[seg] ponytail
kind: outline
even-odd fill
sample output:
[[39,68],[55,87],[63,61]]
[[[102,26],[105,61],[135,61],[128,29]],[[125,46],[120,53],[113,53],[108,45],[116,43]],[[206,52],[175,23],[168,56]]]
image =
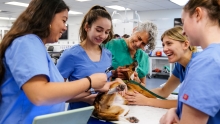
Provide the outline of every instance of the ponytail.
[[[83,19],[79,30],[80,42],[82,42],[86,39],[87,35],[87,33],[85,29],[85,25],[87,24],[91,27],[94,22],[98,19],[98,17],[106,18],[110,20],[112,24],[112,19],[110,15],[105,8],[98,5],[96,5],[92,7],[86,14]],[[103,40],[103,44],[107,43],[109,41],[113,38],[113,27],[111,23],[111,31],[109,33],[108,37],[104,42]]]
[[195,46],[189,46],[190,51],[195,52],[197,52],[197,47]]

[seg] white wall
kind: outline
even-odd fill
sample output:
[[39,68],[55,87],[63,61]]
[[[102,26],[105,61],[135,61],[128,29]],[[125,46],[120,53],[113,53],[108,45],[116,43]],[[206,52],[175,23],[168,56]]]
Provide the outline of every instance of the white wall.
[[[79,38],[78,33],[79,35],[79,30],[83,16],[69,16],[69,18],[67,22],[69,26],[69,34],[68,34],[69,36],[68,41],[71,43],[73,40],[75,43],[79,43]],[[124,34],[129,34],[129,36],[132,32],[133,28],[133,24],[132,22],[126,23],[118,22],[120,23],[114,23],[113,26],[114,31],[115,35],[116,33],[122,36]],[[125,14],[124,12],[117,12],[123,17],[120,17],[119,15],[115,15],[114,14],[113,19],[125,19]],[[127,12],[127,16],[126,17],[129,19],[133,19],[133,12],[131,11],[129,12]],[[60,43],[65,42],[67,41],[60,41]]]
[[[180,18],[181,16],[181,9],[173,9],[171,10],[166,10],[150,11],[146,11],[138,12],[142,21],[147,20],[149,20],[155,23],[158,27],[158,31],[159,31],[157,39],[157,46],[160,50],[162,46],[160,39],[162,33],[166,30],[173,27],[174,23],[174,18]],[[74,44],[79,43],[79,36],[78,38],[79,31],[78,33],[80,25],[83,18],[83,14],[82,16],[69,16],[67,23],[69,25],[68,40],[59,40],[59,42],[54,44],[55,45],[66,45],[70,44],[70,45]],[[117,23],[113,24],[114,32],[120,35],[126,34],[125,33],[130,35],[132,32],[133,28],[135,25],[135,24],[131,22],[129,23]],[[113,19],[125,19],[125,15],[124,11],[120,12],[118,11],[122,17],[120,17],[119,15],[115,15],[114,14]],[[133,11],[127,11],[127,12],[126,16],[128,20],[133,19],[134,17]],[[3,26],[9,26],[10,24],[10,22],[8,21],[0,20],[0,27]]]
[[162,47],[162,44],[160,38],[164,31],[166,31],[166,30],[171,28],[174,27],[174,18],[180,18],[181,16],[181,11],[183,10],[179,9],[173,9],[171,10],[165,10],[151,11],[139,12],[139,16],[140,15],[142,21],[147,20],[149,20],[156,24],[158,28],[157,45],[157,47]]
[[[68,48],[74,44],[78,44],[80,42],[79,39],[79,30],[81,23],[82,20],[84,15],[80,16],[69,16],[69,18],[67,22],[69,31],[68,34],[68,40],[59,40],[59,42],[58,43],[48,44],[46,45],[47,47],[51,45],[55,46],[54,47],[54,51],[60,51],[60,50]],[[122,36],[124,34],[131,34],[133,29],[133,23],[131,22],[129,23],[114,23],[113,25],[114,33],[116,33]],[[133,17],[133,12],[131,11],[132,12],[127,12],[127,16],[126,16],[128,19],[132,19]],[[125,19],[125,13],[123,12],[117,12],[121,14],[123,20],[124,19]],[[122,18],[118,15],[114,15],[113,18],[114,19],[120,19]]]
[[11,27],[12,23],[11,19],[10,21],[8,20],[0,20],[0,28],[6,28]]
[[[133,26],[133,22],[126,22],[126,20],[128,20],[128,21],[132,19],[133,19],[133,11],[127,11],[126,13],[123,11],[119,11],[121,12],[117,12],[121,15],[115,15],[112,17],[113,21],[115,19],[120,19],[121,21],[122,22],[114,23],[113,24],[113,28],[114,34],[119,34],[121,36],[125,34],[131,35],[132,34]],[[123,22],[124,20],[125,22]]]
[[67,39],[71,42],[70,43],[73,41],[75,43],[79,43],[79,37],[78,33],[79,35],[79,30],[81,23],[81,22],[83,18],[83,16],[73,16],[71,17],[70,15],[67,23],[69,26],[69,34],[68,32],[69,38]]
[[6,33],[7,33],[10,28],[11,24],[11,21],[1,20],[0,21],[0,42],[1,42],[3,37],[5,34]]

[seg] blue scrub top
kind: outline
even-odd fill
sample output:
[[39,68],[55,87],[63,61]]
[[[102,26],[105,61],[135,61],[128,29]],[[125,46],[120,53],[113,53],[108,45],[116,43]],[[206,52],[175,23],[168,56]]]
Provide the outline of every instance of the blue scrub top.
[[[82,45],[77,44],[69,49],[65,50],[58,61],[57,66],[58,69],[63,77],[64,78],[68,78],[69,81],[72,81],[80,79],[95,73],[104,73],[107,68],[111,67],[112,55],[110,51],[105,48],[101,48],[102,50],[100,61],[95,62],[91,60],[85,51],[81,46]],[[83,107],[90,106],[90,104],[83,102],[75,102],[69,104],[69,110]],[[111,75],[111,73],[107,73],[108,77],[112,76]]]
[[211,44],[192,60],[192,61],[186,69],[186,75],[185,79],[180,88],[178,102],[178,106],[177,113],[180,118],[181,118],[182,108],[182,104],[186,104],[208,115],[209,115],[208,123],[206,124],[220,124],[220,70],[220,44]]
[[[172,73],[175,77],[179,78],[180,82],[180,83],[184,81],[185,75],[186,70],[184,66],[183,66],[177,62],[176,62],[174,66],[174,71],[173,69]],[[192,60],[194,58],[200,53],[198,52],[194,52],[193,54],[192,52],[192,56],[189,62],[186,66],[186,68],[187,68],[189,64]]]
[[24,84],[30,79],[35,76],[40,75],[45,75],[50,83],[53,82],[63,82],[63,79],[58,70],[51,59],[41,39],[37,36],[33,34],[29,34],[16,38],[12,43],[7,49],[4,57],[3,62],[5,66],[5,73],[3,83],[2,87],[1,85],[2,100],[0,103],[0,124],[31,124],[35,116],[42,115],[57,112],[63,111],[65,108],[65,103],[53,104],[54,105],[37,106],[32,103],[27,97],[22,88],[23,84]]

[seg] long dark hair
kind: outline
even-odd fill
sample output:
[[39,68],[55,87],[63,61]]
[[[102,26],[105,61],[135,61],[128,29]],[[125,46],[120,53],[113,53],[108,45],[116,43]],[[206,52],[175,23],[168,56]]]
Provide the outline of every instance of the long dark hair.
[[104,45],[106,43],[113,38],[113,31],[112,20],[111,16],[104,7],[98,6],[100,5],[96,5],[92,7],[87,13],[84,17],[81,24],[79,32],[80,40],[81,42],[85,40],[87,36],[87,32],[85,31],[84,27],[86,23],[90,26],[92,26],[92,25],[98,18],[99,17],[106,18],[110,20],[111,22],[111,31],[109,33],[108,38],[104,41],[103,42]]
[[[8,48],[15,38],[28,34],[34,34],[38,35],[41,39],[44,38],[48,37],[50,33],[50,24],[55,14],[63,11],[67,9],[69,12],[69,7],[67,6],[63,0],[31,0],[31,1],[29,5],[26,9],[17,19],[12,26],[8,33],[4,36],[0,45],[0,55],[1,59],[0,64],[0,87],[3,83],[3,81],[5,72],[5,68],[3,62],[4,55],[7,48]],[[0,92],[0,101],[1,99],[1,90]]]

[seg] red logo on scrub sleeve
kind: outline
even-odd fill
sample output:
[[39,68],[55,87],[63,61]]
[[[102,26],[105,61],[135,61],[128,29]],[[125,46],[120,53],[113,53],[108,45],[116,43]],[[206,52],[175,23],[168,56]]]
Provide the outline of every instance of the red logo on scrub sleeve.
[[184,100],[188,100],[188,97],[190,97],[186,94],[184,94],[183,97]]

